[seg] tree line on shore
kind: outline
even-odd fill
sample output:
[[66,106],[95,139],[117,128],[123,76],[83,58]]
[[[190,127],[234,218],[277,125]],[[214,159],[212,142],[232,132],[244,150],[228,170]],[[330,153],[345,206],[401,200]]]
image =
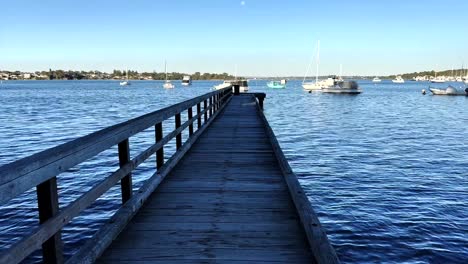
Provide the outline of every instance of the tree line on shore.
[[404,79],[411,79],[415,77],[422,76],[461,76],[463,77],[468,75],[467,69],[453,69],[455,70],[434,71],[435,70],[429,71],[415,72],[396,75],[385,76],[381,76],[381,77],[393,79],[397,76],[401,76]]
[[[111,73],[109,73],[98,71],[88,71],[56,70],[49,69],[49,71],[23,72],[19,71],[1,71],[3,77],[4,76],[15,77],[11,79],[28,79],[69,80],[103,79],[125,79],[127,76],[127,71],[123,70],[115,70]],[[196,72],[191,74],[175,72],[167,73],[167,79],[178,80],[187,75],[191,76],[193,80],[215,80],[234,79],[234,76],[227,73],[206,73]],[[166,73],[162,72],[141,72],[130,70],[128,70],[128,79],[151,80],[166,80]]]

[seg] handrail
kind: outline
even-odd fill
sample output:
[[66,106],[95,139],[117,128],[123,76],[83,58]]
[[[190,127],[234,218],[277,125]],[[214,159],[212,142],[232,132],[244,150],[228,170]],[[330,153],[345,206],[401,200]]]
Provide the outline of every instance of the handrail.
[[[155,153],[157,157],[157,172],[164,168],[164,145],[176,136],[177,142],[177,151],[173,156],[181,155],[180,151],[187,151],[186,143],[192,143],[225,105],[232,95],[232,88],[225,88],[165,108],[104,129],[0,167],[0,205],[32,188],[37,187],[39,213],[41,225],[28,236],[23,238],[10,248],[2,252],[0,263],[18,263],[42,246],[44,262],[49,263],[63,263],[63,257],[61,235],[61,229],[88,206],[117,183],[121,181],[123,206],[128,202],[132,201],[132,187],[131,172],[139,165]],[[59,212],[56,176],[72,167],[85,161],[110,148],[119,145],[119,158],[120,168],[115,171],[101,182],[94,186],[87,192]],[[129,137],[145,130],[150,127],[155,127],[156,142],[148,148],[131,159],[129,155]],[[162,138],[162,121],[175,116],[176,128]],[[189,139],[182,145],[182,132],[189,127]],[[188,120],[181,125],[180,114],[187,110]],[[193,132],[193,124],[197,120],[197,132]],[[196,105],[196,115],[191,111]],[[204,107],[202,112],[201,107],[202,102]]]

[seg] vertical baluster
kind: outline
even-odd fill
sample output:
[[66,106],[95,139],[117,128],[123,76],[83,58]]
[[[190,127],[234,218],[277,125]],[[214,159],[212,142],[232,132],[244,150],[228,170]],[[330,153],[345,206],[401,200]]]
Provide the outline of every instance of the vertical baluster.
[[197,119],[198,123],[198,129],[202,128],[201,127],[201,117],[200,112],[201,114],[201,106],[199,102],[197,105],[197,115],[198,119],[197,117],[198,121]]
[[[188,108],[188,120],[191,120],[193,117],[192,107]],[[189,136],[192,136],[193,134],[193,123],[192,121],[189,125]]]
[[[57,183],[56,176],[36,186],[39,213],[39,220],[41,224],[45,222],[49,219],[58,214],[59,210],[58,196]],[[55,264],[64,262],[63,257],[63,245],[61,239],[61,230],[42,244],[43,263],[51,263]]]
[[213,104],[213,98],[214,97],[210,96],[209,101],[209,107],[210,105],[209,111],[210,115],[208,116],[211,118],[213,114],[213,106],[212,108]]
[[[120,167],[122,167],[127,164],[130,160],[130,154],[129,141],[130,140],[126,139],[125,140],[119,143],[118,145],[119,163]],[[123,203],[124,203],[130,199],[132,195],[132,177],[131,173],[130,173],[121,179],[122,204]]]
[[204,121],[206,124],[207,120],[207,113],[208,115],[207,108],[207,101],[205,98],[204,103],[204,112],[205,110],[204,117]]
[[[156,161],[157,169],[161,168],[164,164],[164,147],[162,146],[156,153]],[[163,131],[162,122],[155,124],[155,134],[156,142],[158,142],[162,140],[163,136]]]
[[[182,144],[182,134],[181,132],[177,134],[176,139],[176,149],[179,150],[181,148]],[[181,114],[179,113],[175,115],[175,129],[178,129],[181,125]]]

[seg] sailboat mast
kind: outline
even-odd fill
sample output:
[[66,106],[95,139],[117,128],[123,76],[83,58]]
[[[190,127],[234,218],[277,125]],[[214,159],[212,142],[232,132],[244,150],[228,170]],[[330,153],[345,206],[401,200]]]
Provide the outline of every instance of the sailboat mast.
[[167,82],[167,61],[165,61],[165,78]]
[[342,64],[340,64],[340,76],[339,76],[341,80],[342,78]]
[[317,53],[317,58],[316,73],[316,83],[318,82],[319,70],[319,66],[320,58],[319,60],[320,48],[320,40],[318,40]]
[[237,64],[235,64],[235,80],[237,80]]

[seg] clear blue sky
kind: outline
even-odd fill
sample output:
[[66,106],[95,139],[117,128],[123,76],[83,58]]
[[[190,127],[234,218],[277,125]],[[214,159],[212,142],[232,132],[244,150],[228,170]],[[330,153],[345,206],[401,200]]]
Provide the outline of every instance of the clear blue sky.
[[168,60],[169,71],[192,72],[233,72],[237,62],[239,75],[303,75],[314,51],[317,40],[321,40],[321,74],[337,73],[341,63],[345,74],[377,75],[435,69],[459,68],[463,64],[468,65],[468,0],[437,1],[433,0],[337,0],[285,0],[281,1],[263,0],[201,0],[197,1],[119,0],[74,1],[56,0],[2,1],[0,8],[0,69],[17,70],[45,70],[49,68],[110,71],[115,68],[122,69],[128,68],[143,71],[163,71],[164,59]]

